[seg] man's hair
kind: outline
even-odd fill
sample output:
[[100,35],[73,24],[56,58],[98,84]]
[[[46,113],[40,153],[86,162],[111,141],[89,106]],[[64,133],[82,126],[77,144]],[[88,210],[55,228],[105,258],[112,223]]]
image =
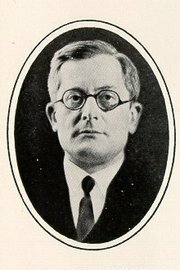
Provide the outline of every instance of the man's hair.
[[71,43],[65,46],[56,52],[53,57],[51,63],[50,67],[50,71],[48,79],[48,89],[51,101],[56,101],[56,96],[59,89],[61,83],[60,78],[59,71],[63,63],[69,60],[76,60],[87,59],[93,57],[97,55],[102,55],[102,54],[114,56],[119,62],[121,66],[125,85],[130,94],[130,98],[134,98],[137,99],[139,95],[140,89],[140,85],[138,73],[136,68],[132,62],[127,56],[123,54],[118,52],[113,46],[106,42],[99,40],[88,40],[84,41],[80,41]]

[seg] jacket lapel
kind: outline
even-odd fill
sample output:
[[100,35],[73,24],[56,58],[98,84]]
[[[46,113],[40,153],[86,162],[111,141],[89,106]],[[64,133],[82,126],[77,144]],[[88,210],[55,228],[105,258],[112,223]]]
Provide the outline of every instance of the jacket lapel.
[[97,222],[90,233],[87,237],[84,242],[91,243],[100,243],[110,241],[115,239],[123,235],[133,228],[141,219],[145,213],[143,209],[143,203],[141,199],[141,195],[138,196],[139,192],[139,180],[136,176],[132,177],[132,164],[130,169],[126,161],[121,168],[112,181],[107,191],[106,199],[105,203],[104,208]]
[[43,214],[44,218],[48,223],[51,227],[61,234],[69,238],[74,239],[76,238],[76,231],[74,225],[70,204],[68,187],[66,182],[63,167],[59,172],[58,174],[56,171],[56,175],[51,175],[51,176],[48,182],[49,182],[49,187],[46,187],[46,193],[43,199],[44,201]]

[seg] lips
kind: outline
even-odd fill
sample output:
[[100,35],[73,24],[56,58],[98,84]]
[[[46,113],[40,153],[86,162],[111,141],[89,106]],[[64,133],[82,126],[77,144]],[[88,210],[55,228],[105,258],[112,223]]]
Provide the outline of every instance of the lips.
[[101,134],[101,132],[94,130],[83,130],[78,133],[80,134],[85,134],[83,133],[88,134]]
[[83,130],[78,130],[74,132],[73,137],[76,137],[83,134],[88,134],[86,135],[90,134],[88,135],[99,134],[104,134],[104,133],[97,130],[91,129],[81,129]]

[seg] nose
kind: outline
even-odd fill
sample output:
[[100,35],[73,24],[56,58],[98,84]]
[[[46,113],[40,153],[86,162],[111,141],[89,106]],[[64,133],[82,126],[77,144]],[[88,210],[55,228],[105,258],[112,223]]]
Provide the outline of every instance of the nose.
[[98,120],[99,108],[97,105],[96,101],[94,97],[88,97],[82,109],[82,114],[81,116],[83,120],[91,120],[93,119]]

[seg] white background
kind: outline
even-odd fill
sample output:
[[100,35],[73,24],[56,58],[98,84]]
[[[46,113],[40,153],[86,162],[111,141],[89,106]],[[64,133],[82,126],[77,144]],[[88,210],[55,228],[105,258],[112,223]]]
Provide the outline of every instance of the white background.
[[[179,177],[180,153],[179,141],[180,95],[180,1],[159,1],[151,0],[125,1],[117,0],[105,1],[89,0],[83,1],[77,0],[66,1],[48,0],[44,1],[0,0],[0,7],[0,54],[1,72],[0,89],[1,93],[0,104],[0,203],[0,269],[5,270],[21,269],[32,270],[54,270],[58,269],[67,270],[90,270],[146,270],[153,269],[172,270],[180,268],[180,231],[180,181]],[[142,231],[130,240],[119,246],[105,251],[83,251],[68,247],[48,235],[33,219],[22,202],[16,187],[11,172],[7,152],[7,145],[6,136],[8,107],[14,83],[22,65],[29,54],[39,41],[56,28],[66,23],[78,19],[99,19],[115,24],[129,32],[141,42],[154,58],[166,80],[173,104],[176,119],[177,137],[176,158],[173,172],[167,192],[161,205],[155,215]]]

